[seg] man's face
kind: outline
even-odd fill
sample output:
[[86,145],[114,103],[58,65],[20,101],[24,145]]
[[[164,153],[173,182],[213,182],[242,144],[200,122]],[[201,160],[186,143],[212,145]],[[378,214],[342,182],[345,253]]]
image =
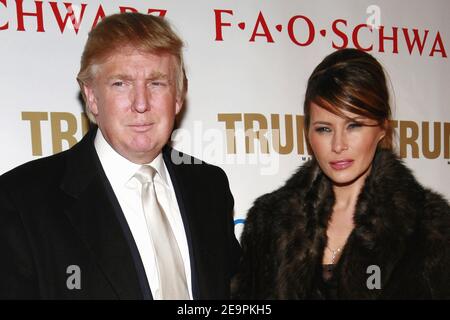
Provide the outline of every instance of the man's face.
[[95,117],[98,126],[108,143],[122,156],[135,163],[141,164],[151,162],[159,153],[170,137],[173,128],[175,116],[181,109],[182,103],[176,93],[176,58],[168,53],[159,55],[148,53],[143,53],[133,49],[128,49],[114,54],[103,63],[99,65],[90,84],[84,87],[88,106]]

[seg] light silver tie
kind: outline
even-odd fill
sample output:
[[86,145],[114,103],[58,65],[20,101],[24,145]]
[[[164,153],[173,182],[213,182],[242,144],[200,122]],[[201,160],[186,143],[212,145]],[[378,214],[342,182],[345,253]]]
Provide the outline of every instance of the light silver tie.
[[144,164],[137,172],[135,176],[140,182],[142,186],[141,198],[147,225],[150,232],[154,247],[159,275],[159,281],[162,299],[179,300],[189,300],[189,295],[182,257],[170,224],[157,198],[154,181],[156,170],[150,166]]

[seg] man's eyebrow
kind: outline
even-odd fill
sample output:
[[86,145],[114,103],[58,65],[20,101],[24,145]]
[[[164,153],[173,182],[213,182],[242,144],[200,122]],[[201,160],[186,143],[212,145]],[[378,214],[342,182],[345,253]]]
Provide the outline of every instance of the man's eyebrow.
[[[152,72],[147,78],[147,80],[162,79],[167,79],[170,77],[166,74],[161,72]],[[133,80],[133,77],[130,75],[121,73],[117,73],[112,75],[107,78],[109,80],[118,79],[129,80]]]
[[147,79],[167,79],[170,77],[167,74],[157,71],[154,72],[153,71]]
[[131,80],[133,78],[130,75],[118,73],[119,74],[114,74],[108,77],[108,80],[119,79],[127,80]]

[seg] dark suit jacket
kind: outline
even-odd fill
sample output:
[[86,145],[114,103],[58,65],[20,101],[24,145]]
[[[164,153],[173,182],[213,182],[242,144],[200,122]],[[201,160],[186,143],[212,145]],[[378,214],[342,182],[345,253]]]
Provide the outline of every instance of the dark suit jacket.
[[[85,299],[151,299],[151,293],[139,253],[122,211],[102,168],[94,147],[95,130],[91,130],[77,145],[64,152],[24,164],[0,176],[0,253],[2,257],[0,264],[0,298]],[[225,173],[217,167],[206,164],[195,164],[193,158],[166,147],[162,153],[173,183],[187,236],[191,264],[193,295],[195,299],[229,299],[230,281],[239,257],[239,245],[234,235],[232,213],[234,203]],[[79,266],[81,289],[68,289],[67,282],[73,283],[75,273],[67,268],[72,265]],[[185,160],[183,164],[174,164],[181,158]]]

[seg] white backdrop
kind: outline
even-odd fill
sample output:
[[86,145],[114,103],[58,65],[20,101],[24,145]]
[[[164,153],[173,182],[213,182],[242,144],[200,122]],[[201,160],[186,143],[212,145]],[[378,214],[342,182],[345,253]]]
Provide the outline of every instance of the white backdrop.
[[[126,7],[154,14],[164,12],[186,43],[185,52],[189,89],[185,112],[174,140],[175,147],[221,167],[227,172],[235,199],[236,219],[243,219],[255,198],[278,187],[308,158],[298,140],[303,136],[297,125],[297,118],[301,124],[302,105],[307,79],[314,68],[325,56],[338,48],[359,46],[368,49],[387,69],[393,88],[394,118],[399,129],[399,151],[422,183],[440,192],[450,200],[450,66],[448,58],[450,51],[450,3],[446,0],[409,0],[271,1],[267,0],[225,1],[201,0],[101,1],[56,1],[0,0],[0,108],[1,173],[27,161],[63,150],[81,138],[83,130],[82,111],[76,77],[83,45],[92,26],[102,15],[115,13]],[[269,154],[259,154],[245,148],[244,128],[268,128]],[[271,140],[277,125],[277,115],[280,121],[281,145],[292,142],[280,156]],[[234,154],[225,137],[225,126],[234,126],[236,149]],[[285,119],[292,123],[292,131],[286,131]],[[65,18],[69,11],[77,19]],[[238,224],[237,234],[242,226]]]

